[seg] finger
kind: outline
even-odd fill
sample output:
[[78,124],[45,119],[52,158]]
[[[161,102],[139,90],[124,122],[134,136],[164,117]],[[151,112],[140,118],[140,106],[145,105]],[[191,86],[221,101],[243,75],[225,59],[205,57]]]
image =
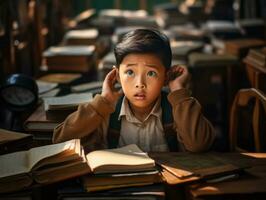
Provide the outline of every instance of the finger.
[[116,74],[114,69],[112,70],[106,75],[105,82],[106,83],[110,86],[114,85],[113,84],[113,82],[115,78],[115,74]]
[[113,77],[112,82],[113,86],[117,81],[118,71],[119,70],[115,69],[114,77]]
[[176,67],[177,66],[172,66],[167,72],[166,77],[167,81],[169,81],[173,78],[172,75]]
[[183,68],[182,68],[178,66],[175,66],[171,69],[170,69],[167,75],[168,75],[167,80],[168,78],[168,81],[174,80],[181,75],[182,75],[183,71]]
[[106,79],[108,80],[112,80],[116,73],[115,71],[117,70],[113,69],[106,75]]

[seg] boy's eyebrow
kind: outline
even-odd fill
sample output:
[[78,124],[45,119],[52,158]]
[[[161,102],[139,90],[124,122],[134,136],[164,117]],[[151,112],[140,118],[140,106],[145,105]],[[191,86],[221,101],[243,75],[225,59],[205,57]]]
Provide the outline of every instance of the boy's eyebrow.
[[[155,68],[157,69],[159,67],[155,64],[144,63],[144,65],[148,67]],[[136,63],[130,63],[125,65],[127,67],[129,67],[139,65]]]
[[159,65],[151,64],[144,64],[147,66],[152,68],[156,68],[157,70],[158,66]]
[[128,67],[137,65],[137,63],[130,63],[128,64],[127,64],[124,66]]

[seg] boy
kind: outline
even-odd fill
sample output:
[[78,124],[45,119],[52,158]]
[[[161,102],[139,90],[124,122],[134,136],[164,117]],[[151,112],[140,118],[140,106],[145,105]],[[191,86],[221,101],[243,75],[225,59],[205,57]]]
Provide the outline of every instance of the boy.
[[[103,83],[102,91],[101,95],[96,95],[94,99],[89,103],[85,104],[79,106],[77,111],[72,114],[61,124],[54,129],[53,142],[59,142],[75,138],[81,138],[86,142],[87,150],[93,150],[103,148],[112,148],[122,146],[133,143],[137,144],[143,151],[172,151],[185,150],[193,152],[207,151],[212,144],[214,139],[214,131],[212,126],[207,119],[205,119],[201,112],[201,107],[197,101],[189,95],[188,91],[185,87],[189,78],[188,70],[184,67],[178,66],[171,67],[172,54],[168,38],[157,30],[137,29],[126,34],[120,43],[118,43],[114,50],[116,59],[116,66],[112,71],[108,73]],[[116,81],[120,82],[123,90],[117,91],[113,88]],[[162,87],[167,84],[170,90],[169,95],[162,91]]]

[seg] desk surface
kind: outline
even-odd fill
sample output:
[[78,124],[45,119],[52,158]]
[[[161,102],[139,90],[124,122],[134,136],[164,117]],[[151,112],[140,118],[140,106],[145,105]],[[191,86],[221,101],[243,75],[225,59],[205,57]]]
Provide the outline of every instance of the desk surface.
[[239,156],[241,154],[235,153],[226,153],[221,155],[232,160],[237,163],[238,162],[249,164],[251,167],[245,170],[247,172],[241,176],[237,179],[214,183],[209,183],[193,184],[188,186],[188,190],[191,196],[194,198],[210,196],[233,195],[249,195],[260,194],[266,196],[266,153],[244,153]]
[[[186,199],[185,194],[183,197],[184,187],[185,187],[192,197],[214,196],[228,194],[252,194],[261,194],[266,195],[266,153],[247,153],[243,154],[237,153],[214,153],[214,154],[229,160],[234,163],[247,164],[251,166],[247,171],[248,173],[235,180],[222,182],[213,184],[208,183],[192,184],[191,183],[183,184],[179,182],[175,185],[171,184],[165,184],[164,188],[166,195],[167,199]],[[59,186],[63,184],[65,186],[68,181],[73,182],[70,180],[62,182],[53,185],[45,186],[41,187],[41,192],[45,194],[50,190],[56,190],[60,188]],[[170,173],[165,173],[167,181],[176,181],[176,177]],[[72,185],[69,190],[67,187],[67,194],[63,192],[65,194],[72,197],[76,195],[76,190],[72,195]],[[82,193],[83,198],[91,196],[93,194],[80,191],[78,191],[78,195]],[[165,152],[167,153],[156,153],[157,155],[172,154],[178,158],[178,154],[183,154],[179,153]],[[54,197],[60,193],[59,190],[54,192]],[[0,194],[0,198],[4,199],[6,196],[1,196]],[[161,186],[159,191],[163,193]],[[143,188],[142,191],[148,191]],[[19,197],[21,192],[18,192]],[[66,189],[64,186],[63,189]],[[109,194],[112,195],[113,193]]]

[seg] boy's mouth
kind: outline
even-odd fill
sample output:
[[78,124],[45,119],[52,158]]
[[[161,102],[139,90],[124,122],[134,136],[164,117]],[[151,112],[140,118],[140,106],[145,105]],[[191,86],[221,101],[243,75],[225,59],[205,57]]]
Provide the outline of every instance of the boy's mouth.
[[137,93],[134,95],[135,99],[140,100],[146,99],[144,98],[146,97],[145,93]]

